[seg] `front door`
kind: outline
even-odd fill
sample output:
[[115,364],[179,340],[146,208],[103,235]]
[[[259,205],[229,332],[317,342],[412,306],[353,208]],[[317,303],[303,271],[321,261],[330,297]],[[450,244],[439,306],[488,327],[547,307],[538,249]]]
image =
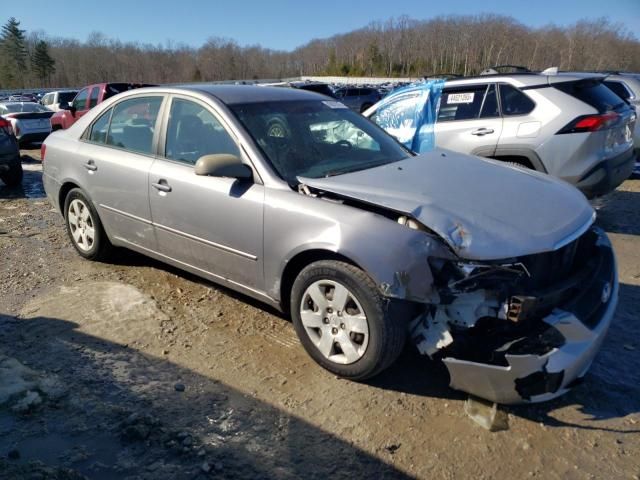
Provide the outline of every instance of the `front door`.
[[463,153],[484,156],[490,156],[494,154],[503,128],[503,122],[499,111],[495,84],[484,84],[444,88],[441,97],[437,120],[434,128],[436,144],[438,147],[445,148]]
[[177,96],[172,99],[166,124],[166,137],[163,157],[155,161],[151,169],[148,188],[152,218],[160,253],[201,272],[236,283],[254,290],[262,290],[263,210],[264,186],[253,182],[226,178],[199,176],[194,173],[194,164],[203,155],[225,153],[242,157],[241,150],[218,116],[206,105],[194,99]]

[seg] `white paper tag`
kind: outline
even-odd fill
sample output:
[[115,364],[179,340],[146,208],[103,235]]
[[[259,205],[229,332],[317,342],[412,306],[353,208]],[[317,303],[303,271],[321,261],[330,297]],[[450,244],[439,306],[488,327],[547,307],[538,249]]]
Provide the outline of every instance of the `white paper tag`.
[[469,103],[473,103],[474,95],[473,91],[468,93],[453,93],[448,95],[447,100],[447,104],[456,104]]

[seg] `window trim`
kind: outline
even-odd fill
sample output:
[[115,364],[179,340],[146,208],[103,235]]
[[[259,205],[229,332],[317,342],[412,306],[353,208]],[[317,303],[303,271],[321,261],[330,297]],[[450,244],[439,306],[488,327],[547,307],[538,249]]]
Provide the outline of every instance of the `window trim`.
[[145,92],[144,93],[128,96],[111,105],[107,108],[111,110],[107,132],[109,132],[114,109],[120,104],[126,101],[138,98],[157,97],[161,97],[162,99],[156,119],[152,141],[151,153],[140,152],[129,150],[125,148],[105,143],[92,142],[89,138],[94,125],[101,116],[105,113],[107,109],[102,111],[93,119],[88,127],[84,131],[79,140],[84,143],[136,155],[140,155],[152,158],[158,158],[159,125],[162,125],[161,121],[164,115],[164,111],[166,107],[168,95],[164,92],[153,93]]

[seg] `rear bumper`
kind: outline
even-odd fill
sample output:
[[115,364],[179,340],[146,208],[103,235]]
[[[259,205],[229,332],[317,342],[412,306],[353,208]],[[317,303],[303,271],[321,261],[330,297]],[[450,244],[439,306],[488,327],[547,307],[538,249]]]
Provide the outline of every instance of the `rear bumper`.
[[563,394],[579,382],[586,373],[600,348],[614,315],[617,304],[618,288],[617,271],[612,247],[605,233],[598,229],[594,229],[598,251],[598,262],[587,281],[582,283],[579,293],[565,303],[556,308],[541,321],[548,326],[530,336],[518,347],[515,341],[506,346],[505,364],[488,363],[445,357],[443,361],[449,371],[451,387],[503,404],[533,403],[550,400]]
[[50,133],[50,131],[43,131],[45,132],[30,133],[26,133],[18,137],[17,138],[18,142],[22,145],[30,143],[40,143],[44,141]]
[[13,167],[21,163],[21,159],[19,153],[9,155],[0,155],[0,173],[4,173],[8,171]]
[[629,149],[620,155],[603,161],[599,163],[583,176],[575,186],[579,189],[589,198],[603,195],[613,190],[631,176],[633,172],[635,164],[635,154],[633,149]]

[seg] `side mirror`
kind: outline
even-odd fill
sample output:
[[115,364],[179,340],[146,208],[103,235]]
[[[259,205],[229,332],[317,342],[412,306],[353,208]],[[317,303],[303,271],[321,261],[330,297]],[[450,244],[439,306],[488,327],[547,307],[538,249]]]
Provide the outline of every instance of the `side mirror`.
[[242,163],[239,157],[231,154],[212,154],[200,157],[195,165],[195,174],[203,176],[226,177],[240,179],[253,179],[253,172],[250,167]]

